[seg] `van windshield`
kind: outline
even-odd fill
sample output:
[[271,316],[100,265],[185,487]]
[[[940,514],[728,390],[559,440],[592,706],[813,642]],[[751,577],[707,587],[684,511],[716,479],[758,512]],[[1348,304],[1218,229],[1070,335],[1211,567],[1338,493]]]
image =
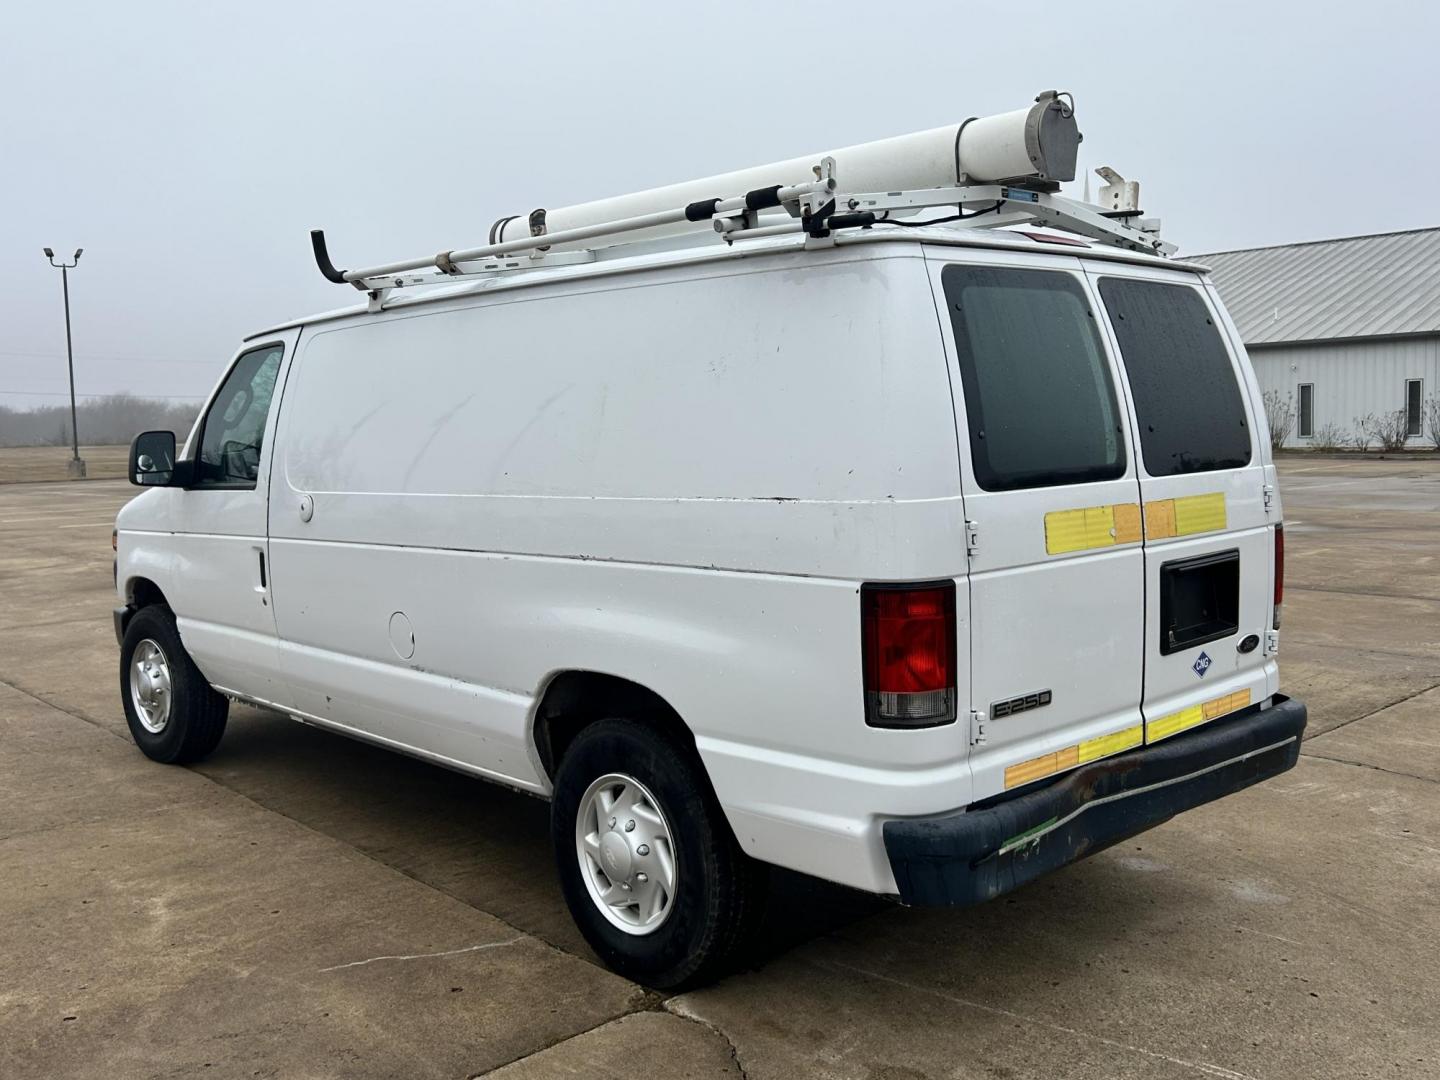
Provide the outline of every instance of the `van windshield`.
[[1143,461],[1151,477],[1245,467],[1251,459],[1251,436],[1234,366],[1202,295],[1192,286],[1109,276],[1101,280],[1098,288],[1112,323],[1134,399]]
[[1126,470],[1123,429],[1110,372],[1090,305],[1081,284],[1073,275],[1060,271],[952,265],[943,270],[942,281],[953,327],[969,429],[972,467],[978,486],[989,491],[1012,490],[1119,478]]

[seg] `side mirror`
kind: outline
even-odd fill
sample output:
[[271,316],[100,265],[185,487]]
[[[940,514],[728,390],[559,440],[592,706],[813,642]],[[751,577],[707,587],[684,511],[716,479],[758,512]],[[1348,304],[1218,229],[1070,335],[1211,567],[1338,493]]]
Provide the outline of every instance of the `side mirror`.
[[176,457],[176,439],[174,433],[169,431],[148,431],[140,434],[132,442],[129,457],[129,478],[132,484],[140,486],[171,486],[174,480]]

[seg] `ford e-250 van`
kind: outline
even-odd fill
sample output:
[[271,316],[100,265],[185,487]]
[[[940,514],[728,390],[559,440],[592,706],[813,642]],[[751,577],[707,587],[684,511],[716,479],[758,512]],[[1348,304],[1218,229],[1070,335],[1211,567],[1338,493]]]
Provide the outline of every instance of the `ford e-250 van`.
[[170,433],[145,433],[132,450],[133,480],[151,487],[119,512],[116,619],[124,709],[139,749],[159,762],[194,762],[220,743],[230,700],[251,703],[551,800],[559,878],[580,929],[608,964],[651,985],[674,988],[713,976],[751,931],[766,863],[919,905],[971,905],[1294,765],[1307,714],[1281,692],[1276,662],[1283,572],[1282,519],[1259,390],[1239,338],[1203,268],[1095,243],[972,229],[837,228],[809,232],[495,274],[429,296],[391,297],[253,334],[234,356],[181,451]]

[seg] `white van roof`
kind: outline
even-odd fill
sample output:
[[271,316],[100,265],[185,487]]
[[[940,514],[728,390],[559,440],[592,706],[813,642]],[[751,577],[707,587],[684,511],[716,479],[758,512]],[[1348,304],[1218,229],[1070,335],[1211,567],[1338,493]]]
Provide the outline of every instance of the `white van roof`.
[[[469,296],[640,271],[749,258],[805,249],[805,236],[791,235],[752,240],[743,245],[705,244],[670,250],[635,253],[617,249],[617,255],[582,264],[552,267],[433,288],[417,295],[392,297],[384,307],[385,312]],[[1034,229],[1020,231],[955,229],[939,226],[875,229],[835,234],[834,246],[922,244],[1064,254],[1207,274],[1209,267],[1200,263],[1133,252],[1063,234]],[[371,314],[369,306],[362,302],[278,323],[245,336],[247,342],[283,330]]]

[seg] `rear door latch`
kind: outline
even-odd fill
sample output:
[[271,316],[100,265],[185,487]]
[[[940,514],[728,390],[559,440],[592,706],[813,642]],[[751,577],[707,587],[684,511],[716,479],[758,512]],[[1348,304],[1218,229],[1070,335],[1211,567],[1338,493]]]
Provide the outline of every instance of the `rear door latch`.
[[968,519],[965,523],[965,538],[967,555],[974,556],[978,554],[979,539],[978,534],[978,522]]

